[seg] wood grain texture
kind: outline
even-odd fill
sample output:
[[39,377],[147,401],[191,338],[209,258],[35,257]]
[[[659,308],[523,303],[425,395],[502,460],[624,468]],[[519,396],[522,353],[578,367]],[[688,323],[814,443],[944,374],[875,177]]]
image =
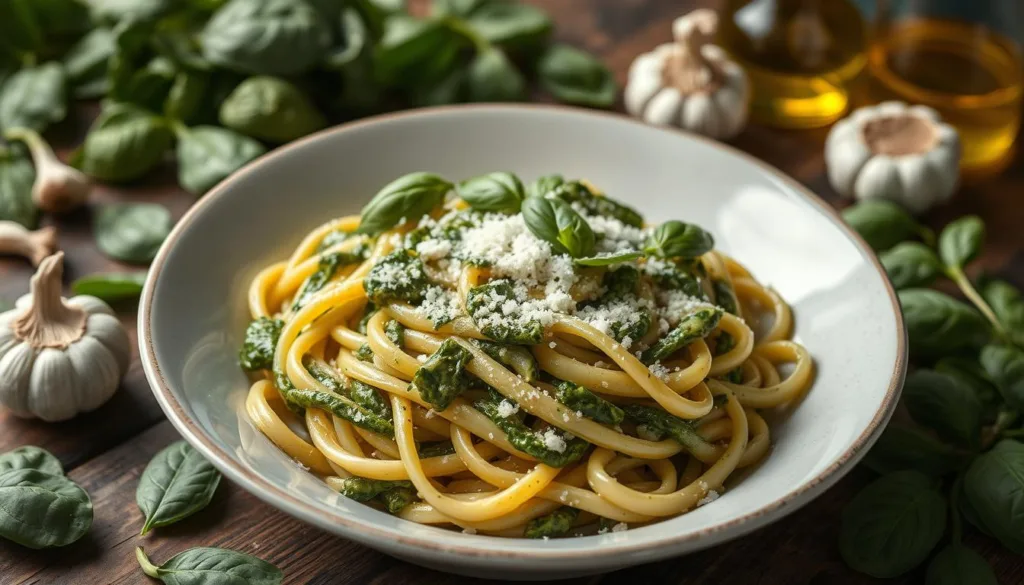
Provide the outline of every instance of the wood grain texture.
[[[54,452],[94,499],[96,516],[93,528],[83,540],[61,550],[31,551],[0,540],[0,585],[25,583],[91,585],[147,583],[131,553],[136,545],[144,545],[153,560],[160,562],[191,546],[224,546],[260,556],[285,570],[287,584],[451,584],[486,583],[416,567],[302,524],[256,499],[230,482],[223,481],[209,509],[180,523],[139,538],[142,520],[134,500],[139,476],[151,457],[179,437],[165,421],[135,360],[116,397],[97,411],[63,424],[49,424],[20,420],[0,411],[0,452],[24,444],[36,444]],[[783,520],[743,538],[699,553],[601,576],[565,581],[574,585],[620,582],[737,585],[850,585],[880,582],[847,570],[837,552],[837,533],[841,508],[873,476],[859,468],[818,499]],[[585,47],[601,56],[623,84],[630,61],[639,53],[670,39],[670,21],[693,7],[716,5],[713,1],[646,0],[528,0],[553,14],[560,40]],[[985,218],[989,231],[985,252],[976,269],[996,273],[1024,288],[1024,182],[1024,156],[1019,156],[1001,176],[987,182],[962,188],[953,202],[924,218],[936,227],[959,215],[973,212]],[[787,131],[751,126],[731,144],[781,169],[831,203],[843,206],[825,179],[822,151],[826,130]],[[66,281],[94,272],[137,269],[104,258],[93,244],[89,209],[45,223],[57,225],[67,258]],[[178,218],[195,199],[174,186],[174,168],[168,167],[129,187],[99,187],[91,207],[112,201],[147,201],[165,205]],[[1003,584],[1024,583],[1024,562],[989,539],[970,531],[967,542],[992,563]],[[96,110],[95,106],[80,107],[49,135],[64,156],[80,140]],[[27,290],[31,268],[21,260],[0,258],[0,298],[12,300]],[[134,341],[136,309],[130,305],[117,308]],[[920,570],[890,582],[908,584],[923,582]]]

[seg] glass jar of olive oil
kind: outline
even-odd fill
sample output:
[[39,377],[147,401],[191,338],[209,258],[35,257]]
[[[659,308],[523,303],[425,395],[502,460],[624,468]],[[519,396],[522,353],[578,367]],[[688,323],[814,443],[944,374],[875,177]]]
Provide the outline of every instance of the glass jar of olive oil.
[[848,106],[850,84],[865,67],[866,25],[860,12],[850,0],[726,0],[717,41],[747,71],[752,87],[751,118],[756,122],[780,127],[805,128],[827,125],[840,117]]

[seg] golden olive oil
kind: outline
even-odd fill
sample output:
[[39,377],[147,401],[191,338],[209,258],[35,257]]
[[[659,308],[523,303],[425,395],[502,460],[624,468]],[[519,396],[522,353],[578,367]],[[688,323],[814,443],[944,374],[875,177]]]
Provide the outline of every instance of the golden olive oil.
[[961,168],[964,172],[985,174],[989,170],[999,170],[1012,156],[1012,147],[1020,124],[1022,87],[1024,61],[1013,42],[979,25],[938,19],[917,19],[886,26],[871,41],[868,53],[868,66],[871,76],[868,86],[868,99],[875,102],[887,99],[896,99],[932,107],[960,133],[962,148]]
[[849,100],[849,84],[865,68],[866,28],[862,15],[849,0],[727,0],[717,41],[749,73],[752,89],[751,117],[754,121],[779,127],[806,128],[826,125],[839,118],[846,110]]

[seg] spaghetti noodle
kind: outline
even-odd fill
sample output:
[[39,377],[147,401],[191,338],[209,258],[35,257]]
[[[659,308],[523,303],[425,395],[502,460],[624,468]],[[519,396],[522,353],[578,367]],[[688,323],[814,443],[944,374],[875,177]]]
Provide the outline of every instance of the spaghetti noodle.
[[[283,451],[345,495],[416,522],[499,536],[551,537],[622,529],[681,514],[716,499],[735,470],[757,463],[770,450],[769,427],[758,411],[792,402],[810,386],[814,370],[808,351],[790,339],[793,318],[785,302],[734,260],[712,248],[713,238],[697,226],[676,222],[646,227],[638,213],[582,182],[547,176],[525,187],[513,174],[495,173],[454,185],[435,175],[416,172],[387,185],[359,215],[332,220],[310,232],[287,260],[263,269],[252,282],[247,299],[252,317],[240,362],[257,376],[245,404],[252,422]],[[763,322],[757,337],[749,324]]]

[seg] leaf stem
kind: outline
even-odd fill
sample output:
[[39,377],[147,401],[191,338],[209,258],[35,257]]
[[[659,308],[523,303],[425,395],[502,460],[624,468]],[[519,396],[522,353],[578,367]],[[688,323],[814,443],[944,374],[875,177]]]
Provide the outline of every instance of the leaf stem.
[[998,336],[1002,340],[1007,340],[1007,333],[989,305],[981,296],[967,277],[961,268],[957,266],[946,266],[946,273],[949,278],[954,281],[966,297],[970,300],[992,325]]
[[146,555],[142,547],[136,547],[135,551],[137,560],[145,574],[150,577],[159,578],[160,574],[160,568],[151,562]]
[[952,486],[949,503],[951,518],[951,526],[952,542],[957,545],[961,544],[962,538],[962,522],[958,505],[959,499],[959,494],[963,478],[962,474],[956,477]]

